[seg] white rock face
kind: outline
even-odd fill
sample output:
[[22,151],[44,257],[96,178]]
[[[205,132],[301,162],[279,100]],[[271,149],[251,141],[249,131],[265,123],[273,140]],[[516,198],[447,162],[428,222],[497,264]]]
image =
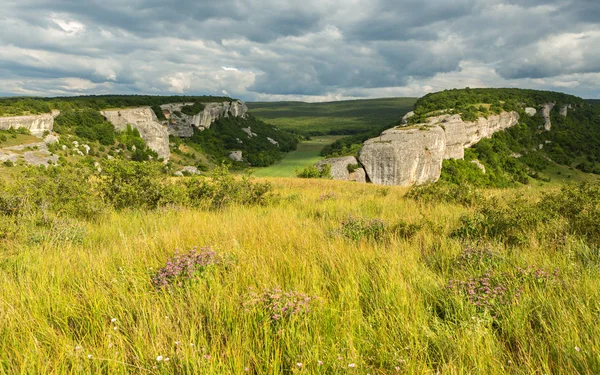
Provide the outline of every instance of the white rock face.
[[526,107],[525,110],[526,114],[531,117],[535,115],[537,112],[537,110],[535,108],[531,107]]
[[231,151],[230,155],[229,156],[230,159],[237,162],[243,162],[243,155],[242,151]]
[[[331,158],[320,161],[315,164],[318,169],[322,170],[325,165],[331,165],[331,175],[333,179],[347,181],[366,182],[366,174],[364,170],[360,165],[357,159],[353,156],[349,156],[345,157]],[[348,165],[357,165],[359,166],[354,172],[350,173],[348,169]]]
[[409,119],[415,115],[414,111],[411,111],[404,115],[404,116],[401,121],[402,124],[407,124]]
[[573,107],[570,105],[565,105],[560,108],[560,115],[564,117],[567,117],[568,113],[568,109],[570,109]]
[[169,142],[168,138],[169,134],[166,127],[160,124],[153,110],[149,107],[140,107],[138,108],[125,109],[117,110],[101,111],[101,114],[110,122],[114,125],[116,130],[121,131],[125,130],[128,124],[139,131],[141,138],[145,141],[149,148],[157,152],[158,156],[166,161],[170,158]]
[[544,128],[546,131],[550,131],[552,126],[551,121],[550,114],[555,105],[555,103],[548,103],[543,105],[542,110],[542,115],[545,121]]
[[272,144],[277,146],[278,148],[279,146],[279,142],[269,137],[267,137],[267,140]]
[[395,185],[404,186],[419,185],[437,181],[441,173],[442,162],[445,153],[446,141],[444,130],[438,126],[421,129],[416,128],[405,130],[396,128],[385,131],[380,137],[371,139],[365,142],[358,158],[364,167],[368,177],[372,183],[379,185]]
[[51,114],[43,114],[41,115],[9,117],[0,117],[0,130],[5,130],[23,128],[28,129],[31,133],[33,135],[41,137],[45,131],[52,131],[55,117]]
[[368,177],[373,183],[381,185],[394,185],[405,186],[420,185],[437,181],[441,175],[442,163],[443,159],[464,159],[464,149],[477,143],[483,138],[488,138],[497,132],[518,124],[519,117],[516,112],[505,112],[499,115],[491,116],[487,119],[481,118],[473,122],[465,122],[457,115],[443,115],[428,119],[428,123],[404,128],[395,128],[384,131],[381,136],[366,141],[359,155],[359,159],[364,167]]
[[248,106],[243,102],[238,100],[238,101],[218,103],[209,103],[205,104],[205,108],[201,115],[198,127],[200,129],[208,129],[216,121],[221,118],[226,118],[230,115],[236,117],[247,118]]
[[214,122],[221,118],[227,118],[228,116],[246,118],[247,117],[248,107],[243,101],[238,100],[231,102],[222,102],[204,103],[204,110],[192,116],[181,113],[181,109],[185,106],[194,105],[194,103],[171,103],[160,106],[168,120],[163,124],[167,126],[170,135],[172,135],[184,138],[193,136],[194,127],[200,130],[208,129]]
[[475,159],[470,162],[474,164],[485,174],[486,173],[486,169],[485,167],[479,160]]

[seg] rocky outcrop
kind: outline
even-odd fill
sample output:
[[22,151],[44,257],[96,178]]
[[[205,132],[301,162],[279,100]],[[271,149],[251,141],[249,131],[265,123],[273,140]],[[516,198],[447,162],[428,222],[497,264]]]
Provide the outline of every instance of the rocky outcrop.
[[348,156],[346,157],[330,158],[321,161],[315,164],[318,169],[322,171],[326,164],[331,167],[331,177],[336,180],[352,181],[361,182],[366,182],[366,175],[365,171],[354,156]]
[[486,171],[485,165],[484,165],[477,159],[473,160],[472,159],[471,163],[475,164],[485,175]]
[[[39,137],[43,136],[44,132],[53,130],[53,127],[55,114],[43,114],[41,115],[9,117],[0,117],[0,130],[5,130],[23,128],[28,129],[31,133],[31,134]],[[59,113],[56,110],[56,115]]]
[[401,121],[402,124],[407,124],[409,119],[415,115],[414,111],[409,111],[411,112],[406,113],[403,117]]
[[208,129],[216,121],[221,118],[226,118],[230,116],[236,117],[247,118],[248,106],[243,102],[238,100],[238,101],[218,103],[207,103],[201,116],[200,122],[198,126],[199,129]]
[[364,167],[369,180],[375,184],[407,186],[420,185],[437,181],[441,175],[442,163],[443,159],[464,159],[464,149],[477,143],[483,138],[491,137],[494,133],[518,124],[519,117],[516,112],[504,112],[499,115],[482,118],[472,122],[464,122],[459,115],[445,115],[429,118],[427,123],[406,127],[395,128],[384,131],[379,137],[367,140],[364,144],[359,156],[360,161]]
[[545,122],[544,127],[545,131],[550,131],[552,126],[550,114],[555,105],[555,103],[547,103],[542,106],[542,118],[543,116]]
[[568,104],[570,105],[565,105],[560,108],[560,115],[564,117],[567,117],[568,113],[568,109],[571,109],[572,107],[572,105]]
[[230,102],[221,102],[205,103],[203,110],[191,116],[181,112],[183,107],[193,105],[196,103],[170,103],[159,106],[168,120],[163,123],[168,129],[169,134],[184,138],[193,136],[194,128],[200,130],[204,130],[209,128],[216,121],[221,118],[236,117],[247,118],[248,108],[244,102],[238,100]]
[[169,139],[169,134],[166,127],[159,123],[154,111],[149,107],[141,107],[137,108],[116,110],[109,110],[101,111],[101,113],[107,120],[113,124],[116,130],[121,131],[125,130],[128,124],[139,131],[141,137],[146,143],[148,147],[156,152],[158,156],[166,161],[170,158]]
[[529,116],[531,117],[534,116],[537,112],[537,110],[535,108],[531,107],[526,107],[525,109],[525,113]]
[[238,150],[239,151],[231,151],[229,157],[232,160],[238,162],[243,162],[243,152]]
[[278,147],[279,147],[279,142],[269,137],[267,137],[267,140],[272,144]]

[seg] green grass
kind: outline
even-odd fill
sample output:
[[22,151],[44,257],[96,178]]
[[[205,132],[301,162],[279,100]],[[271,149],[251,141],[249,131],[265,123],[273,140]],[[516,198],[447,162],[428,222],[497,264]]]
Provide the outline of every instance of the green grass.
[[297,169],[301,170],[313,164],[322,159],[320,152],[322,148],[340,138],[342,136],[315,136],[310,140],[299,143],[297,150],[289,153],[279,162],[269,167],[256,169],[252,170],[252,175],[258,177],[293,177]]
[[289,130],[306,134],[352,134],[365,131],[388,124],[393,125],[407,112],[413,108],[416,98],[385,98],[381,99],[355,100],[323,103],[285,102],[254,102],[248,103],[250,113],[264,121],[285,130]]

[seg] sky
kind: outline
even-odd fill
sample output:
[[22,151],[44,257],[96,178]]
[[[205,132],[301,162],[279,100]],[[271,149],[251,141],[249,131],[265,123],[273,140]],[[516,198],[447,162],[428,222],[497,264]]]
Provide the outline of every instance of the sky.
[[153,0],[3,0],[0,16],[0,95],[57,96],[87,94],[224,95],[249,101],[301,100],[313,102],[360,98],[418,96],[445,89],[469,87],[516,87],[560,91],[587,98],[600,98],[600,0],[312,0],[294,1],[272,0],[189,0],[175,1]]

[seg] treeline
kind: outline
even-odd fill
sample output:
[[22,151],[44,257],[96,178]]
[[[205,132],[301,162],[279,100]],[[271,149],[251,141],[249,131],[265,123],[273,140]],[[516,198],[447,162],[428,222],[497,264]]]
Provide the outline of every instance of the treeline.
[[179,102],[186,102],[195,103],[194,105],[200,107],[201,103],[214,102],[233,101],[230,97],[212,96],[162,96],[140,95],[100,95],[98,96],[86,96],[43,98],[18,97],[0,98],[0,116],[9,116],[32,115],[48,113],[53,109],[57,109],[62,111],[71,110],[80,110],[89,109],[98,111],[110,108],[121,108],[143,106],[152,106],[159,117],[160,110],[157,112],[157,107],[163,104]]

